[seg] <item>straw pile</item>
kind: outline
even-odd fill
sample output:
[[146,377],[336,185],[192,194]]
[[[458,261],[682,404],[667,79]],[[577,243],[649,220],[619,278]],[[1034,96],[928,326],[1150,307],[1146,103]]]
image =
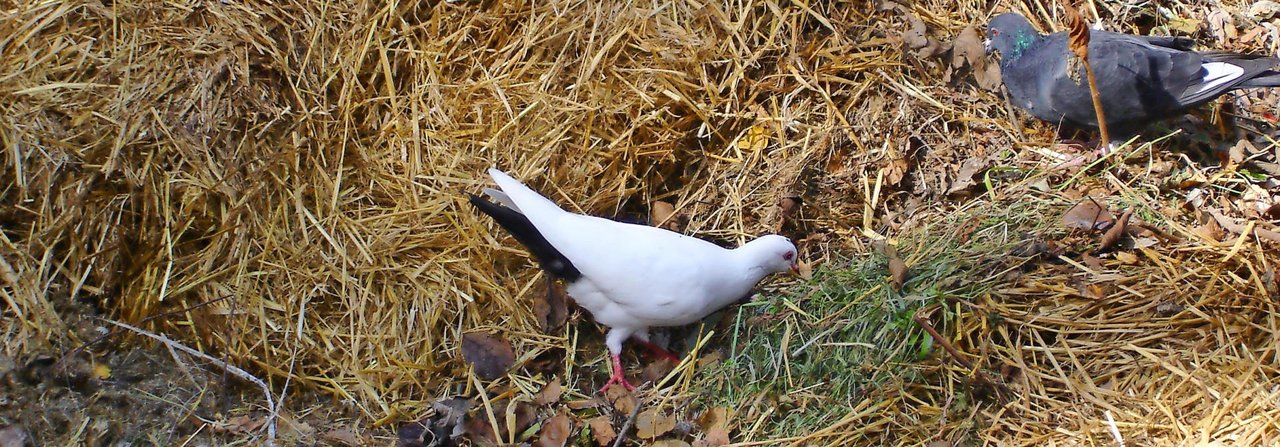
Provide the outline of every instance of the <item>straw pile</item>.
[[[482,170],[498,165],[572,210],[610,216],[643,215],[655,199],[673,203],[686,233],[736,244],[762,232],[781,231],[807,240],[801,249],[809,262],[867,252],[870,239],[903,235],[958,204],[948,200],[967,159],[1009,160],[1009,149],[1049,143],[1051,132],[1021,134],[1021,121],[941,52],[931,57],[903,42],[902,34],[924,26],[927,38],[944,43],[991,13],[986,4],[931,1],[902,6],[861,2],[790,3],[502,2],[248,2],[30,1],[5,4],[0,22],[0,135],[6,147],[0,204],[5,356],[69,349],[90,340],[75,329],[74,302],[91,302],[121,321],[140,323],[279,382],[285,376],[357,406],[371,420],[409,419],[423,413],[428,401],[476,387],[458,350],[463,333],[490,332],[508,338],[521,362],[576,343],[575,329],[543,335],[527,299],[542,279],[514,243],[465,204],[465,194],[486,185]],[[1104,409],[1123,427],[1141,427],[1145,440],[1237,437],[1245,444],[1276,437],[1275,310],[1260,279],[1278,261],[1263,242],[1245,238],[1227,245],[1185,237],[1182,243],[1142,251],[1152,262],[1124,269],[1122,280],[1061,265],[1034,269],[978,302],[964,302],[947,331],[960,349],[992,357],[983,368],[1015,367],[1013,404],[987,407],[988,440],[1027,444],[1066,439],[1106,440]],[[1080,298],[1063,283],[1115,281],[1106,300]],[[778,204],[783,197],[803,197],[802,210],[785,227]],[[1193,310],[1162,321],[1150,318],[1164,302]],[[520,393],[537,389],[536,379],[517,372],[510,379]],[[947,383],[970,384],[972,372],[944,367]],[[1055,13],[1041,5],[1001,4],[1047,19]],[[1072,202],[1060,198],[1046,208],[1058,213]],[[1204,5],[1179,5],[1185,13],[1203,14]]]

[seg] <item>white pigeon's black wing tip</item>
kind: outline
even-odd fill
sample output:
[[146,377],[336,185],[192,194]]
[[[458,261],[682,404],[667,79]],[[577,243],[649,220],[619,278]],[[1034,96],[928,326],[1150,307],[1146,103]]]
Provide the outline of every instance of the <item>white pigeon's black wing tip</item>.
[[510,233],[523,245],[528,249],[544,270],[556,277],[571,283],[576,281],[583,276],[573,263],[558,250],[543,236],[526,216],[511,208],[490,202],[472,193],[469,197],[470,203],[482,212],[492,217],[496,222]]

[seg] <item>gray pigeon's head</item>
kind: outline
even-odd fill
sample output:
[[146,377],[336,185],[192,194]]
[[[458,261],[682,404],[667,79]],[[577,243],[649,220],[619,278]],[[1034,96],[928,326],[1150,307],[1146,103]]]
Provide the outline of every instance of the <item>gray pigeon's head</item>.
[[987,33],[987,52],[996,51],[1001,52],[1002,64],[1017,58],[1041,36],[1031,25],[1024,16],[1017,13],[1010,12],[999,15],[992,19],[988,26]]

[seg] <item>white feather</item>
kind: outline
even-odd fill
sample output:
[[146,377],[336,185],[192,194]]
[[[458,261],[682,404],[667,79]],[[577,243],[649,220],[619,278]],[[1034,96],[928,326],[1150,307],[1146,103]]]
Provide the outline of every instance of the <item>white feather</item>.
[[1203,84],[1193,93],[1198,93],[1215,88],[1232,81],[1242,76],[1244,72],[1244,68],[1225,62],[1210,62],[1202,65],[1206,73],[1202,80]]

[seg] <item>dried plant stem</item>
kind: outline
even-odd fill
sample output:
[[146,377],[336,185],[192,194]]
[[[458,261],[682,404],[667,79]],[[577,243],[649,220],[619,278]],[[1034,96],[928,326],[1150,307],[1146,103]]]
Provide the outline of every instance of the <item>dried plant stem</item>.
[[931,313],[938,306],[934,305],[926,308],[917,313],[913,316],[913,320],[919,325],[955,359],[964,368],[972,370],[974,365],[959,351],[929,323],[927,315]]
[[1099,92],[1097,86],[1095,75],[1087,58],[1083,58],[1082,60],[1086,73],[1088,83],[1090,88],[1091,96],[1096,115],[1101,136],[1102,145],[1110,144],[1111,141]]
[[1088,47],[1090,42],[1091,32],[1087,24],[1079,14],[1075,7],[1067,1],[1063,6],[1067,16],[1067,22],[1069,33],[1069,45],[1071,50],[1080,60],[1084,67],[1101,136],[1102,146],[1111,143],[1110,135],[1107,127],[1095,76],[1090,64],[1088,54]]

